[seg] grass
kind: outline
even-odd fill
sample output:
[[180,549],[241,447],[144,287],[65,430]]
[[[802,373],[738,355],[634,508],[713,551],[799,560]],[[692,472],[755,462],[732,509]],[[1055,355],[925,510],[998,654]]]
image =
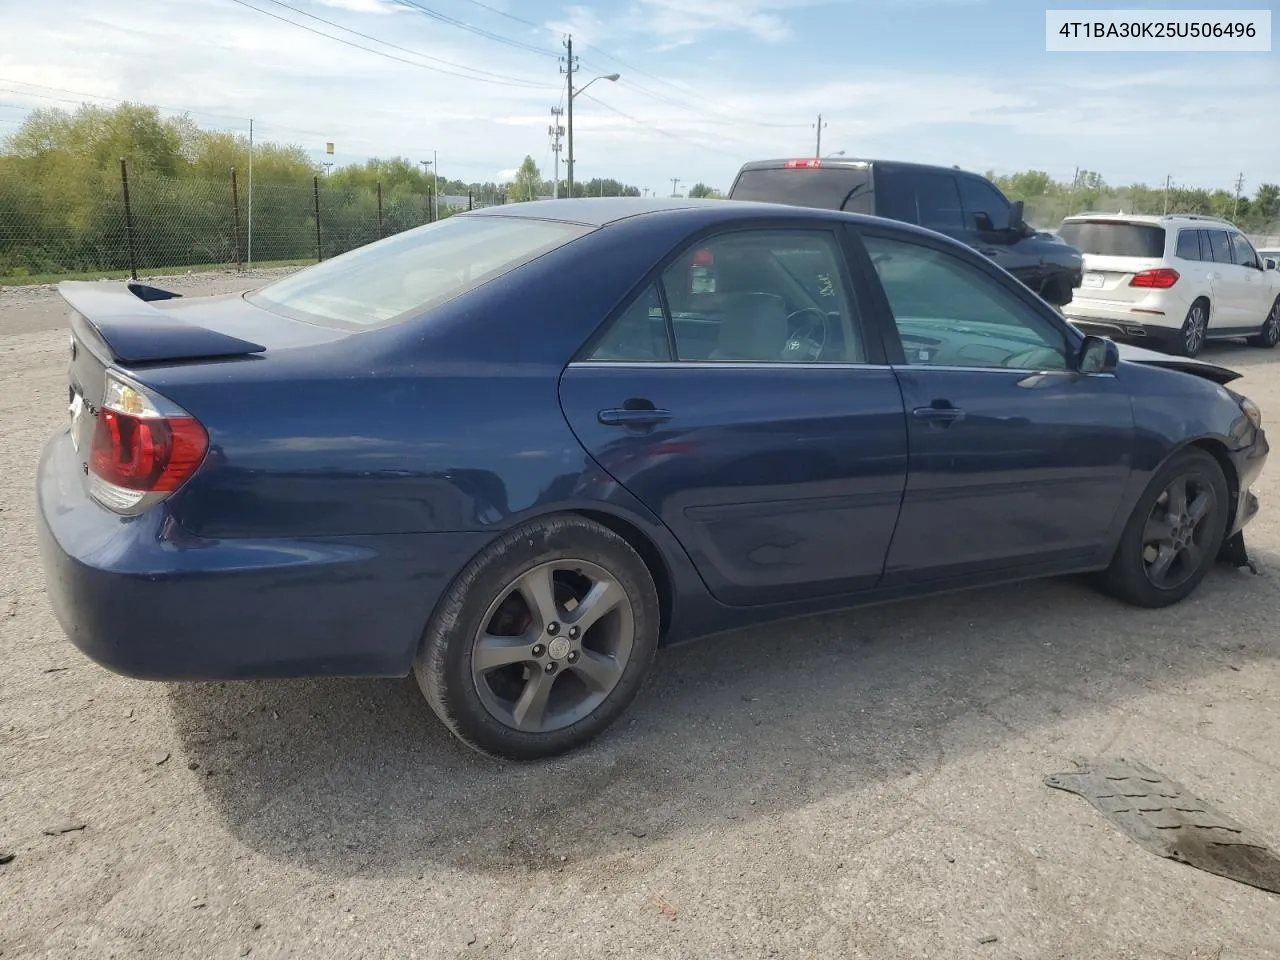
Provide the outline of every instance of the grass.
[[[125,279],[130,277],[130,270],[90,270],[33,274],[18,276],[0,276],[0,287],[14,287],[56,283],[63,280]],[[139,270],[139,279],[184,275],[188,272],[199,273],[234,269],[234,264],[220,263],[150,268]],[[314,263],[314,259],[296,260],[255,261],[252,266],[253,270],[310,265]]]

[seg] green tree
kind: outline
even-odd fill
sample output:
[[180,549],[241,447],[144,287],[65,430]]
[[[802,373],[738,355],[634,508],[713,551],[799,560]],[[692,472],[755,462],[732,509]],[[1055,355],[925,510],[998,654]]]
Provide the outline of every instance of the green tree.
[[700,198],[719,199],[723,195],[717,190],[700,181],[688,189],[688,198]]
[[517,171],[511,186],[510,196],[512,200],[518,202],[536,200],[542,184],[542,175],[537,165],[531,156],[527,155]]

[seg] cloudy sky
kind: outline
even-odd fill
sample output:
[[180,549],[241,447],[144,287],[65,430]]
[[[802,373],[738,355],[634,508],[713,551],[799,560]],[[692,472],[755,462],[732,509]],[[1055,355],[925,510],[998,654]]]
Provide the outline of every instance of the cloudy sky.
[[[1109,181],[1225,186],[1243,171],[1246,188],[1280,180],[1280,61],[1275,54],[1045,53],[1045,5],[1019,0],[627,0],[567,3],[552,0],[163,0],[0,0],[0,136],[34,107],[130,99],[189,113],[207,127],[245,130],[252,115],[257,137],[297,143],[321,158],[325,140],[336,142],[338,163],[399,154],[422,160],[437,150],[442,173],[481,182],[511,171],[527,153],[550,175],[549,109],[563,101],[562,38],[572,33],[583,82],[617,71],[619,82],[600,81],[575,101],[577,177],[611,176],[666,194],[700,180],[724,188],[747,158],[813,154],[816,116],[823,115],[822,152],[939,162],[1001,173],[1036,167],[1068,181],[1076,167],[1100,171]],[[1212,6],[1165,0],[1159,8]]]

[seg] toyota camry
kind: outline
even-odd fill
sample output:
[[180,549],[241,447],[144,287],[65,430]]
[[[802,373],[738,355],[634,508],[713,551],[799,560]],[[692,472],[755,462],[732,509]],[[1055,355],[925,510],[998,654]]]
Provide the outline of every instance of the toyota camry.
[[1155,609],[1186,598],[1216,560],[1247,564],[1241,530],[1259,508],[1250,488],[1269,454],[1258,407],[1228,386],[1239,375],[1212,363],[1147,352],[1077,332],[1054,309],[985,257],[939,234],[890,220],[772,204],[609,199],[547,201],[488,208],[401,233],[242,294],[187,299],[147,284],[63,283],[70,328],[68,423],[45,446],[38,471],[40,542],[49,595],[66,635],[89,657],[126,676],[170,680],[414,675],[432,711],[467,745],[493,755],[527,760],[564,752],[602,733],[630,704],[660,646],[771,619],[1026,578],[1084,573],[1119,601]]

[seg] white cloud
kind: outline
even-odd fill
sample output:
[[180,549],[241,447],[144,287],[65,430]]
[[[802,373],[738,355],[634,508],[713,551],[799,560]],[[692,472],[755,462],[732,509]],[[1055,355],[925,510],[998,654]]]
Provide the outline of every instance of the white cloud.
[[320,4],[324,6],[358,13],[391,14],[403,9],[402,5],[397,3],[393,0],[315,0]]
[[[584,71],[623,70],[621,83],[599,83],[574,104],[578,179],[607,176],[655,189],[673,177],[727,188],[740,162],[767,156],[804,156],[814,149],[813,119],[824,114],[823,150],[1008,170],[1036,167],[1069,178],[1075,165],[1101,171],[1109,180],[1225,184],[1243,168],[1249,183],[1280,181],[1280,127],[1270,122],[1280,69],[1273,57],[1182,61],[1127,69],[1064,56],[1022,69],[1014,80],[996,68],[945,69],[922,64],[892,70],[868,65],[843,74],[806,63],[799,42],[776,41],[767,62],[742,63],[733,45],[706,42],[710,25],[762,43],[779,20],[808,0],[742,0],[732,24],[727,0],[635,0],[620,17],[606,22],[583,6],[564,10],[576,34],[673,83],[675,88],[607,62],[596,49],[582,51]],[[335,141],[338,164],[396,154],[418,160],[438,151],[441,175],[485,182],[499,171],[508,180],[525,154],[550,173],[549,110],[562,96],[555,35],[531,39],[550,56],[503,46],[420,16],[351,15],[342,19],[364,32],[460,65],[542,83],[539,89],[482,83],[388,60],[219,0],[132,0],[128,21],[120,21],[112,0],[46,0],[5,24],[2,76],[9,79],[187,109],[203,124],[244,131],[252,115],[257,137],[298,143],[319,156],[325,141]],[[699,45],[665,61],[628,47],[640,14],[680,18],[678,7],[701,18],[693,28]],[[73,106],[0,91],[0,104]],[[647,47],[692,39],[655,30],[639,35]],[[75,98],[68,94],[25,87],[30,94]],[[329,0],[353,8],[376,0]],[[6,108],[0,120],[18,119],[22,112]]]
[[700,34],[724,32],[741,32],[768,42],[779,42],[792,36],[792,30],[784,19],[771,11],[775,9],[794,7],[795,3],[781,3],[776,0],[640,0],[642,11],[641,16],[649,30],[667,43],[690,42]]

